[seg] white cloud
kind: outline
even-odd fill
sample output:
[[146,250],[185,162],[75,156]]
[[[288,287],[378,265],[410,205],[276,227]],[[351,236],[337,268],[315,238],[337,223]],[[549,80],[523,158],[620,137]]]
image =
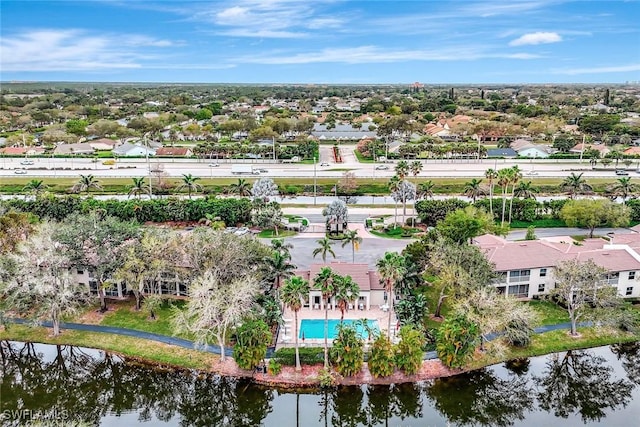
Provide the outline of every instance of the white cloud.
[[539,56],[525,53],[499,53],[483,52],[481,48],[466,45],[434,50],[405,50],[387,49],[374,46],[363,46],[347,48],[329,48],[314,52],[291,54],[285,54],[281,52],[277,52],[271,55],[256,56],[256,55],[234,58],[231,62],[266,64],[272,65],[293,64],[330,63],[360,64],[365,63],[388,63],[418,61],[454,61],[475,60],[488,58],[516,59],[521,60],[539,58]]
[[570,75],[589,74],[612,73],[620,73],[625,72],[640,71],[640,64],[632,64],[628,65],[609,66],[586,68],[560,69],[552,70],[552,74],[561,74]]
[[140,47],[165,47],[174,46],[173,42],[137,35],[120,34],[116,35],[98,35],[79,30],[55,30],[44,29],[28,31],[17,35],[4,35],[0,40],[0,54],[3,71],[65,71],[69,70],[84,71],[108,69],[120,69],[141,68],[141,60],[152,58],[149,53],[140,51]]
[[509,43],[510,46],[535,45],[542,44],[554,43],[562,41],[562,37],[558,33],[554,32],[535,32],[531,33],[525,34]]

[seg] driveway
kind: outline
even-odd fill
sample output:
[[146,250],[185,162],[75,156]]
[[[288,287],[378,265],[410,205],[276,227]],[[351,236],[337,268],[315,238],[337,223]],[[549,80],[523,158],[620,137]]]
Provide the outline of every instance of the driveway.
[[[355,253],[355,263],[367,263],[371,269],[375,269],[375,265],[378,259],[382,257],[386,251],[400,252],[413,240],[378,238],[380,237],[370,235],[362,230],[358,230],[363,240],[359,248]],[[324,233],[301,233],[295,236],[284,238],[285,242],[290,243],[294,246],[290,251],[292,258],[292,263],[296,265],[299,269],[308,269],[312,263],[323,263],[321,255],[317,255],[314,259],[312,254],[314,249],[318,247],[317,241],[324,237]],[[352,262],[352,248],[349,243],[345,247],[341,247],[342,241],[334,241],[332,248],[336,255],[335,259],[329,254],[327,254],[327,263],[333,261]],[[270,244],[270,239],[262,239],[266,244]]]

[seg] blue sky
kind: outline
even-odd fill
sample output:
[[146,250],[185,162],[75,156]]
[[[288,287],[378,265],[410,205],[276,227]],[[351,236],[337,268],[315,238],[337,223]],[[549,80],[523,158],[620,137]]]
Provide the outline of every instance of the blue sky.
[[376,1],[300,0],[155,1],[119,0],[54,1],[2,0],[0,11],[0,80],[243,83],[407,83],[417,81],[425,83],[590,83],[640,81],[640,0],[617,1],[507,0]]

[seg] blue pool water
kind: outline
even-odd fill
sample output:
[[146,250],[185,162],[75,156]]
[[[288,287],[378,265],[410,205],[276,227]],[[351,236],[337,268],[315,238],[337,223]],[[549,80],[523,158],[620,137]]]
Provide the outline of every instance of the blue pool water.
[[[324,339],[324,319],[302,319],[299,334],[299,338],[312,339]],[[337,334],[337,328],[340,323],[340,320],[330,319],[328,321],[328,338],[333,339]],[[370,328],[377,333],[379,329],[377,320],[372,320],[368,319],[367,321]],[[361,325],[356,325],[356,329],[362,338],[367,338],[367,333]],[[352,324],[356,321],[344,319],[343,324]]]

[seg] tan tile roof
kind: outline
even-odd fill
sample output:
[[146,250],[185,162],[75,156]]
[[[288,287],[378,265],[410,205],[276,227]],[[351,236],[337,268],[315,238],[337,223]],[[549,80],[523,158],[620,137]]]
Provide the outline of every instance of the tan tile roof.
[[[375,271],[370,271],[367,263],[347,263],[334,261],[326,264],[311,264],[309,273],[310,281],[311,283],[323,266],[324,267],[329,267],[336,273],[344,276],[349,275],[359,286],[362,291],[368,291],[372,289],[376,289],[373,282],[379,282],[378,277]],[[377,287],[377,289],[381,289],[381,287]]]
[[610,271],[618,272],[619,271],[640,270],[640,261],[636,260],[626,249],[602,249],[598,250],[582,252],[578,254],[577,259],[581,261],[591,260],[600,266]]

